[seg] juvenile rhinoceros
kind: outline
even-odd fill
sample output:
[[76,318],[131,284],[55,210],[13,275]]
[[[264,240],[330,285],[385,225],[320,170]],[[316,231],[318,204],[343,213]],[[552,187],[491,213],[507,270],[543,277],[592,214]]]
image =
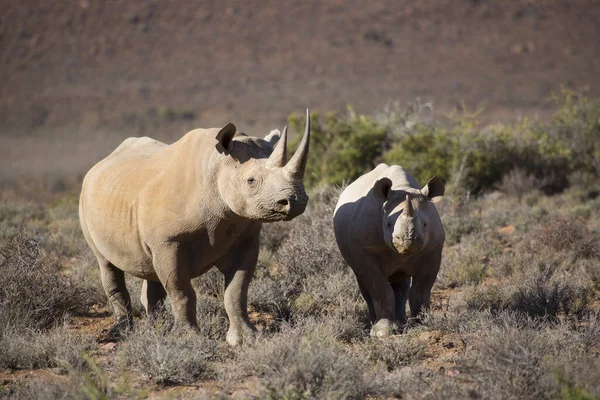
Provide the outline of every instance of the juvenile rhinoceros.
[[257,262],[260,230],[263,222],[289,220],[303,213],[309,199],[302,184],[309,148],[310,125],[307,111],[306,129],[298,149],[287,163],[286,149],[287,127],[282,134],[271,132],[266,140],[236,134],[236,127],[231,123],[220,129],[195,129],[170,146],[147,137],[126,139],[114,152],[94,166],[85,177],[79,204],[80,221],[85,238],[98,260],[103,285],[116,317],[116,331],[132,322],[130,298],[125,284],[124,271],[143,280],[142,303],[150,315],[168,295],[175,318],[175,326],[197,327],[196,310],[196,295],[190,280],[216,266],[225,276],[224,304],[230,323],[226,342],[235,346],[255,331],[247,315],[247,290]]
[[355,273],[361,293],[367,303],[372,324],[371,335],[381,337],[390,335],[396,326],[396,321],[406,324],[406,300],[410,303],[411,316],[416,317],[423,308],[429,307],[431,290],[439,270],[445,237],[442,223],[432,202],[437,202],[443,196],[445,188],[442,179],[435,177],[431,178],[421,190],[417,181],[400,166],[380,164],[373,170],[357,179],[342,192],[334,212],[334,226],[336,239],[342,255]]

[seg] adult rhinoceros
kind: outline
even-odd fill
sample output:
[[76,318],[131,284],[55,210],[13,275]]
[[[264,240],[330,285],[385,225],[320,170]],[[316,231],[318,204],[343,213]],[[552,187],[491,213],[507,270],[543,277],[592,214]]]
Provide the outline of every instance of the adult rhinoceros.
[[303,181],[309,147],[310,125],[307,110],[306,129],[298,149],[287,163],[286,150],[287,130],[266,136],[267,140],[236,134],[236,127],[231,123],[220,129],[195,129],[170,146],[147,137],[127,139],[112,153],[93,167],[85,176],[79,204],[80,221],[85,238],[98,260],[102,282],[117,321],[115,329],[131,324],[132,317],[130,297],[126,288],[124,271],[143,280],[142,300],[147,312],[151,313],[168,295],[177,325],[196,327],[196,295],[190,280],[216,266],[225,276],[224,304],[230,323],[226,341],[234,346],[242,342],[244,336],[253,334],[254,330],[247,313],[247,290],[257,262],[261,223],[288,220],[304,213],[308,200]]
[[373,325],[371,335],[380,337],[389,335],[395,327],[397,321],[403,324],[407,321],[405,307],[408,299],[412,317],[416,317],[423,308],[429,307],[431,290],[439,270],[443,245],[445,239],[443,226],[434,205],[444,194],[444,183],[440,178],[432,177],[423,188],[401,166],[380,164],[375,169],[359,178],[343,191],[336,206],[334,217],[334,225],[336,240],[343,256],[355,273],[362,294],[368,306]]

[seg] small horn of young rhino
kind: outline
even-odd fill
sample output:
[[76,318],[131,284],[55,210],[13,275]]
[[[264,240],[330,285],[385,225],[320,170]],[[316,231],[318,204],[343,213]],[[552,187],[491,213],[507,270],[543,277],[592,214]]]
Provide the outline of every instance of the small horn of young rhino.
[[287,161],[287,153],[286,149],[287,145],[287,126],[284,128],[279,140],[277,143],[275,148],[271,154],[267,161],[267,166],[272,167],[276,167],[280,168],[284,167]]
[[310,118],[309,111],[307,108],[306,115],[306,126],[304,134],[300,144],[298,148],[293,156],[285,167],[292,177],[298,179],[302,179],[304,176],[307,160],[309,148],[310,132]]

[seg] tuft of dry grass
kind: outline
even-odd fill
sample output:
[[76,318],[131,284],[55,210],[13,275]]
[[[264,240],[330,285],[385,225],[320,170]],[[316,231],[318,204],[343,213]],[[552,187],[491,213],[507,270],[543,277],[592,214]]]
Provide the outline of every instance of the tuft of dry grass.
[[129,333],[119,349],[118,356],[119,362],[122,368],[132,368],[145,379],[161,385],[180,383],[189,383],[203,378],[214,377],[214,372],[211,366],[211,362],[217,359],[219,344],[216,340],[200,335],[196,331],[177,330],[171,331],[170,318],[165,314],[151,319],[146,319],[137,325],[133,331]]
[[65,327],[60,327],[46,332],[11,329],[5,330],[0,337],[0,369],[35,369],[70,366],[71,368],[80,369],[84,366],[81,357],[81,353],[89,351],[97,345],[91,336],[77,334],[70,331]]
[[0,249],[0,329],[12,328],[37,330],[46,329],[60,322],[67,313],[84,313],[91,305],[88,288],[79,284],[61,272],[61,268],[43,257],[43,249],[46,243],[46,238],[39,236],[30,236],[23,233],[11,239],[4,242]]
[[600,258],[600,237],[591,233],[582,222],[563,216],[558,216],[548,221],[530,232],[525,239],[525,245],[527,250],[536,253],[546,251],[570,251],[578,258],[588,259],[593,258]]
[[354,354],[340,344],[339,339],[343,330],[327,319],[314,319],[310,318],[293,325],[283,325],[281,331],[271,336],[261,337],[253,344],[237,351],[235,369],[238,380],[252,375],[261,378],[261,396],[277,399],[292,398],[318,399],[327,398],[363,398],[369,394],[392,393],[396,388],[386,387],[379,380],[376,388],[373,383],[375,371],[364,358]]

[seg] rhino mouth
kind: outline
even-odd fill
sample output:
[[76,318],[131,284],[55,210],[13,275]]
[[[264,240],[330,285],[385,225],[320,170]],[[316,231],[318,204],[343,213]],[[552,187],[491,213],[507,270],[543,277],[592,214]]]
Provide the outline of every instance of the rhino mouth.
[[269,220],[281,221],[288,221],[302,214],[306,207],[307,203],[296,203],[291,207],[283,209],[273,209],[269,210],[270,212]]
[[411,249],[404,246],[396,245],[394,247],[399,254],[406,255],[411,255],[414,251]]

